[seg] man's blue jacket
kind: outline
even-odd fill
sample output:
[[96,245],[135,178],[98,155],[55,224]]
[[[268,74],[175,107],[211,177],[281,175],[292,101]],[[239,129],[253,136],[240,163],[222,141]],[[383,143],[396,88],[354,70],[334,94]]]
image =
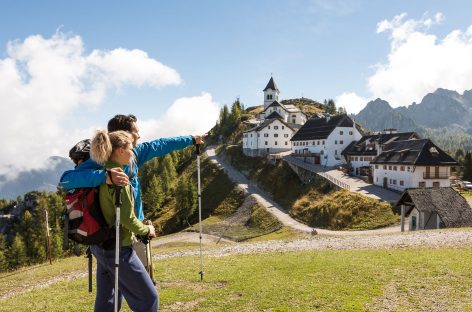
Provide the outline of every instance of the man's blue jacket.
[[[131,165],[125,166],[124,171],[129,177],[130,184],[133,189],[135,201],[135,209],[136,215],[139,220],[144,220],[144,214],[142,206],[141,196],[140,181],[138,175],[138,168],[142,166],[148,161],[155,157],[161,157],[173,151],[182,149],[193,144],[193,140],[192,136],[179,136],[181,137],[163,138],[148,142],[138,144],[133,150],[135,157],[133,157]],[[95,187],[105,183],[106,179],[106,172],[100,164],[90,159],[81,164],[73,170],[65,171],[61,177],[59,186],[67,190],[85,187]]]

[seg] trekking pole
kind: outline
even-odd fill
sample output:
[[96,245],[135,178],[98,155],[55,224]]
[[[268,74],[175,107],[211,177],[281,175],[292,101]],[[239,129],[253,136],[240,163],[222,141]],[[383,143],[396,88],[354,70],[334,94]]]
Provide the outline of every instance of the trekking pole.
[[120,218],[120,211],[122,202],[121,197],[122,186],[115,186],[115,195],[116,217],[116,221],[115,225],[116,229],[115,252],[115,277],[114,300],[114,311],[117,312],[118,310],[118,291],[119,271],[119,262],[120,242],[119,238]]
[[203,274],[204,276],[203,265],[202,244],[202,225],[201,223],[202,219],[201,198],[201,194],[200,173],[200,155],[201,151],[200,148],[200,144],[196,144],[197,164],[197,172],[198,190],[198,194],[199,216],[199,230],[200,252],[200,270],[199,274],[200,274],[201,281],[203,281]]
[[150,238],[146,246],[147,250],[147,256],[148,268],[148,272],[150,276],[151,280],[154,285],[156,285],[156,282],[154,278],[153,272],[152,253],[151,239]]

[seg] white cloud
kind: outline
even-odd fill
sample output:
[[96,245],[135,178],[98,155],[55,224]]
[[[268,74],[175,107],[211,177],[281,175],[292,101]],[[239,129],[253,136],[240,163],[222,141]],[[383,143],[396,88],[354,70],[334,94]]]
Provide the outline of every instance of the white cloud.
[[157,138],[184,135],[203,134],[208,132],[215,124],[219,116],[220,106],[212,97],[210,93],[202,92],[201,96],[187,97],[178,99],[171,105],[162,118],[158,119],[138,120],[138,124],[140,128],[141,142],[149,141]]
[[385,20],[379,23],[377,27],[377,33],[390,32],[391,49],[386,63],[377,65],[375,73],[368,79],[368,88],[374,98],[379,97],[388,101],[394,107],[421,101],[422,97],[440,87],[455,90],[459,92],[472,88],[472,37],[472,27],[465,31],[457,30],[452,31],[442,39],[428,32],[431,26],[441,23],[445,17],[439,12],[431,18],[425,18],[418,20],[405,20],[407,15],[403,13],[389,21]]
[[109,51],[95,50],[88,54],[84,52],[84,45],[80,36],[58,32],[48,39],[39,35],[31,36],[22,41],[12,41],[7,44],[6,58],[0,60],[0,115],[2,119],[0,130],[3,136],[2,149],[0,156],[0,174],[14,175],[18,171],[41,167],[49,156],[67,151],[72,137],[78,139],[91,135],[92,129],[85,129],[72,131],[64,129],[61,122],[73,113],[85,106],[94,107],[101,105],[108,91],[126,85],[158,87],[181,84],[181,78],[175,70],[151,58],[144,51],[119,49]]
[[356,93],[351,92],[349,93],[343,93],[335,98],[335,102],[337,107],[341,107],[345,108],[348,113],[351,114],[356,114],[365,107],[365,106],[368,101],[368,99],[362,97],[356,94]]
[[[367,99],[381,98],[388,101],[392,107],[403,106],[418,102],[428,93],[433,92],[438,88],[443,88],[455,90],[461,93],[472,88],[472,31],[472,25],[465,30],[453,30],[442,39],[429,32],[432,26],[442,23],[446,19],[442,13],[438,13],[431,17],[427,14],[422,18],[417,20],[411,19],[406,20],[407,14],[403,13],[390,20],[383,20],[377,24],[377,33],[388,32],[391,47],[385,63],[374,65],[375,72],[369,77],[367,83],[368,95],[363,106],[367,103]],[[343,94],[337,97],[343,101],[350,98]],[[355,102],[356,94],[350,94],[351,100]]]

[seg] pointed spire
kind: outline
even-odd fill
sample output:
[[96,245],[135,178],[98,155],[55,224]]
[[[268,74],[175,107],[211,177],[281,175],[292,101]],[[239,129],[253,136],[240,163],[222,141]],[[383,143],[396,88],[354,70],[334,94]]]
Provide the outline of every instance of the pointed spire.
[[267,85],[263,91],[266,91],[268,89],[277,90],[278,92],[278,89],[274,81],[273,77],[271,77]]

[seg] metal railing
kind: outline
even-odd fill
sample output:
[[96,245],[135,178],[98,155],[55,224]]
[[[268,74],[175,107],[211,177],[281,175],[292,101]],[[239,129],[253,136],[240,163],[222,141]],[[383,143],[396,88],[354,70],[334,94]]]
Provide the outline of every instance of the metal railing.
[[347,184],[339,180],[324,172],[318,172],[317,174],[323,177],[339,187],[347,190],[350,191],[350,185]]

